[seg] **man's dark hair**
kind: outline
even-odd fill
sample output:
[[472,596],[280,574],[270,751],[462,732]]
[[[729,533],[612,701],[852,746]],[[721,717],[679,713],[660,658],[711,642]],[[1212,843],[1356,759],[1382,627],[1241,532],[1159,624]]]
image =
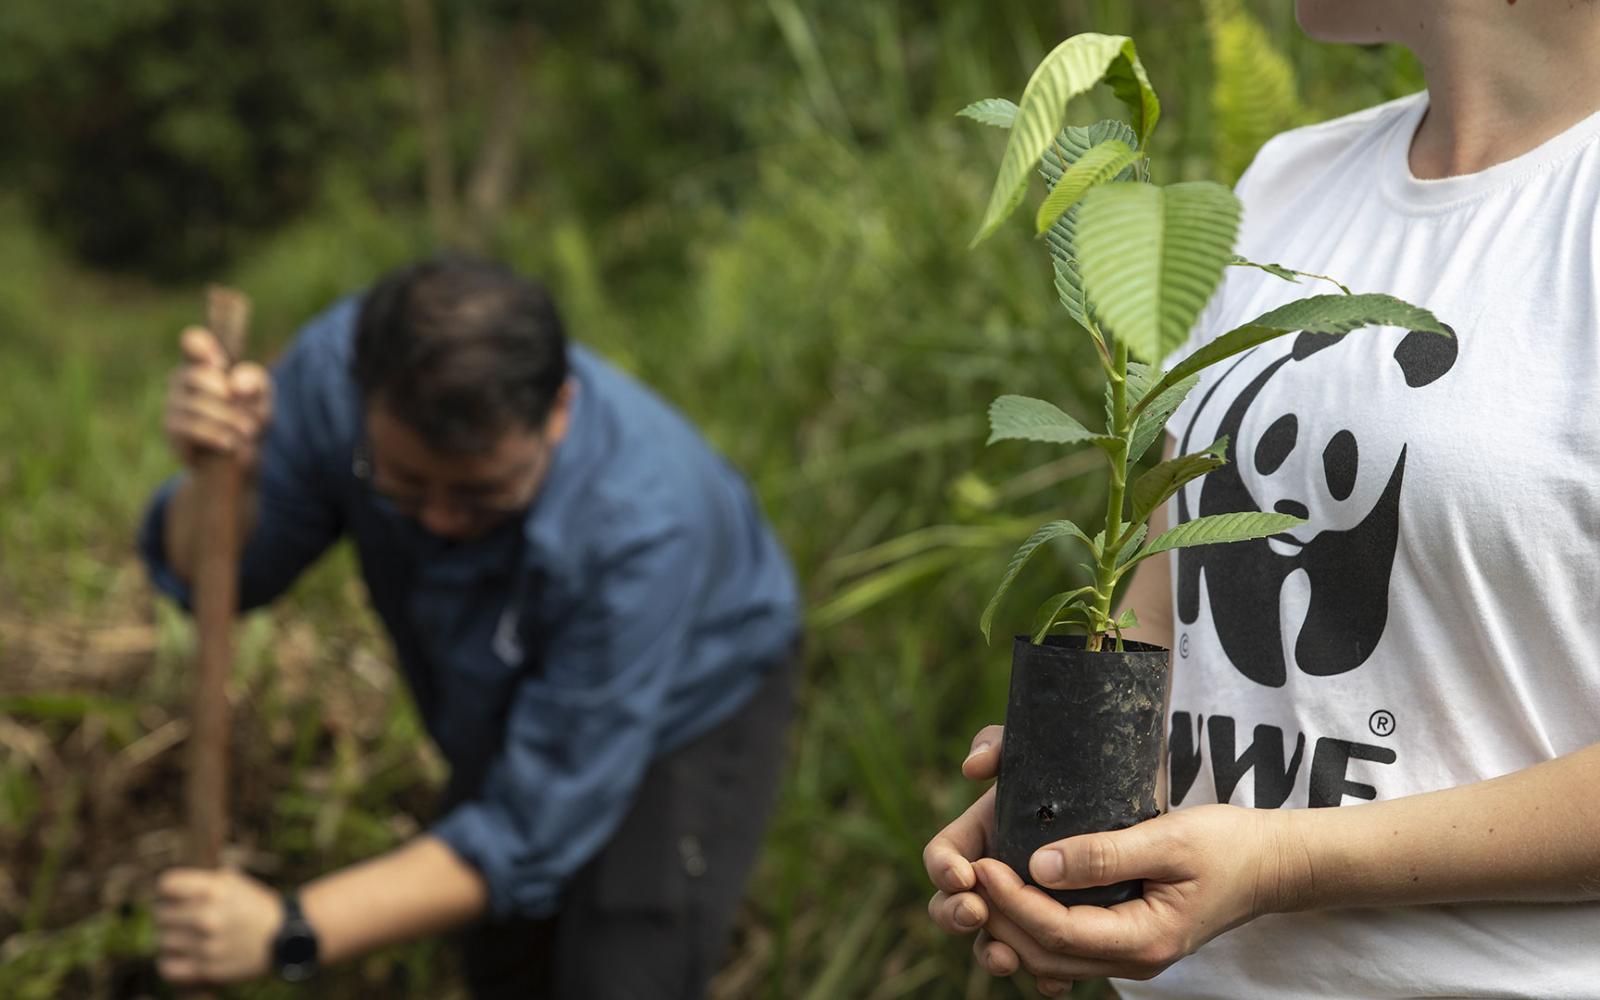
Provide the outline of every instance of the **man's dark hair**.
[[390,272],[368,291],[361,304],[355,335],[353,374],[368,406],[379,401],[437,452],[478,455],[492,448],[501,435],[519,425],[533,430],[543,426],[568,372],[565,335],[554,303],[545,287],[493,262],[451,254],[426,260]]

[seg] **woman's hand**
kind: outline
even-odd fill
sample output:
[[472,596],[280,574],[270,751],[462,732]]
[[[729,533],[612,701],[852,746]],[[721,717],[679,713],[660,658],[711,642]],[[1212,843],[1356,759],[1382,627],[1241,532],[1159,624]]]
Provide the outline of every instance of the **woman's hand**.
[[165,980],[176,985],[225,984],[261,977],[270,971],[270,948],[284,917],[281,898],[264,884],[236,870],[173,869],[163,873],[158,881],[155,914],[158,936],[158,970]]
[[[1063,993],[1077,977],[1150,978],[1213,937],[1256,916],[1287,905],[1291,875],[1304,869],[1303,855],[1293,847],[1280,812],[1207,805],[1165,815],[1123,831],[1073,837],[1036,851],[1030,869],[1035,881],[1053,888],[1080,888],[1143,878],[1145,898],[1109,908],[1090,906],[1065,907],[1019,879],[1005,864],[985,858],[994,829],[993,788],[929,842],[924,852],[925,868],[938,890],[929,902],[929,915],[944,931],[976,935],[974,954],[989,973],[1007,977],[1022,967],[1034,975],[1046,996]],[[991,725],[978,733],[962,771],[971,780],[989,779],[997,772],[1003,728]]]
[[[926,845],[923,857],[926,871],[937,890],[928,903],[929,915],[939,927],[953,934],[976,934],[973,952],[986,969],[998,975],[1009,975],[1019,967],[1017,956],[1009,946],[995,941],[983,927],[991,914],[987,901],[979,892],[974,862],[986,856],[994,828],[994,788],[990,788],[970,807]],[[963,774],[971,780],[986,780],[996,775],[1004,727],[992,724],[975,735],[969,753],[962,766]]]
[[1043,992],[1080,978],[1111,977],[1148,980],[1226,930],[1286,905],[1291,872],[1301,867],[1276,813],[1215,804],[1163,815],[1125,830],[1072,837],[1041,848],[1031,857],[1030,873],[1038,884],[1054,889],[1088,888],[1133,879],[1144,880],[1144,897],[1108,908],[1088,905],[1065,907],[1023,881],[1003,863],[987,858],[975,862],[976,890],[988,910],[984,931],[994,939],[978,956],[992,974],[1010,975],[1019,965],[1040,979]]

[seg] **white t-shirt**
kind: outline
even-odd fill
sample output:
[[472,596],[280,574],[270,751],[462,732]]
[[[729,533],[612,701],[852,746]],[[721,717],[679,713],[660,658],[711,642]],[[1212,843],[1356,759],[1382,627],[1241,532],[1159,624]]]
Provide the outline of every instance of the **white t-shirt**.
[[[1291,334],[1211,369],[1168,425],[1184,454],[1229,434],[1229,465],[1190,485],[1172,503],[1174,522],[1221,511],[1274,509],[1310,517],[1294,545],[1272,541],[1183,550],[1175,563],[1174,677],[1169,757],[1172,806],[1220,802],[1262,807],[1344,806],[1479,782],[1600,742],[1600,646],[1593,634],[1600,589],[1600,113],[1524,155],[1472,175],[1423,182],[1409,172],[1408,146],[1428,102],[1424,93],[1273,139],[1238,186],[1245,208],[1240,254],[1334,277],[1358,292],[1387,292],[1431,309],[1458,339],[1391,329],[1357,331],[1342,339]],[[1125,998],[1600,997],[1600,904],[1486,904],[1334,910],[1264,917],[1221,936],[1149,983],[1117,983]],[[1235,268],[1176,361],[1210,338],[1288,300],[1337,289],[1322,283],[1296,286],[1258,271]]]

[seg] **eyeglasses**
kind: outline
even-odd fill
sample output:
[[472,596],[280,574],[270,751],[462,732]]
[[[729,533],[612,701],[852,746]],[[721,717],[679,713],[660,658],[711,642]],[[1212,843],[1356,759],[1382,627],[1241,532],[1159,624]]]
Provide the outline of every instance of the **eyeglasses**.
[[[531,503],[539,472],[547,463],[549,450],[546,446],[528,465],[516,482],[482,492],[444,491],[444,502],[452,508],[475,518],[485,519],[511,516],[522,512]],[[365,440],[357,445],[352,454],[351,473],[369,492],[403,516],[414,517],[420,513],[429,500],[428,492],[398,488],[383,482],[374,463],[370,446]]]

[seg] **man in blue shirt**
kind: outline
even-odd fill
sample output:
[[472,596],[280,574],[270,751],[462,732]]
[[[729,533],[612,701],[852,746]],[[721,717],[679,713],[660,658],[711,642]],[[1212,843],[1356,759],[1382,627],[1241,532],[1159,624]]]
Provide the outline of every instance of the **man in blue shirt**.
[[[469,979],[478,997],[697,997],[719,963],[744,878],[754,858],[776,784],[800,614],[792,572],[748,487],[683,417],[642,386],[566,339],[545,291],[496,264],[450,257],[403,268],[311,322],[272,372],[227,360],[206,330],[184,332],[184,362],[169,386],[165,430],[186,463],[205,450],[230,452],[247,470],[240,595],[246,609],[271,601],[341,536],[354,542],[366,585],[429,732],[452,766],[447,810],[428,833],[394,851],[280,895],[242,874],[177,869],[158,885],[159,968],[173,982],[231,982],[275,972],[289,978],[396,941],[463,928]],[[196,495],[186,474],[163,485],[149,508],[140,544],[157,586],[187,606],[197,543]]]

